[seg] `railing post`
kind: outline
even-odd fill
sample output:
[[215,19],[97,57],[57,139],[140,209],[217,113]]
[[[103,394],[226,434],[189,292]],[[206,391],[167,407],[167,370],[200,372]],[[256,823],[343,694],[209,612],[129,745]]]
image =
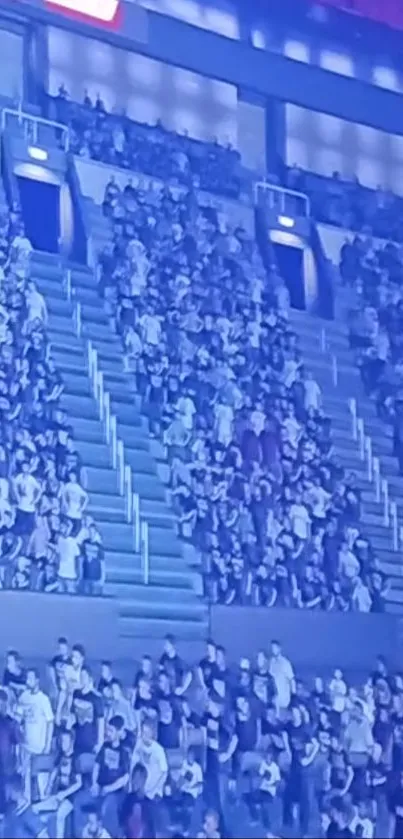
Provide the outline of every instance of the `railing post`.
[[140,553],[141,545],[140,518],[140,498],[137,493],[133,493],[132,499],[133,507],[133,513],[134,535],[134,545],[135,553],[138,554]]
[[145,585],[149,585],[149,575],[150,571],[149,564],[149,535],[148,526],[147,522],[143,521],[141,523],[141,554],[143,577],[143,581]]
[[72,296],[72,273],[70,268],[68,268],[65,273],[65,285],[67,300],[71,302]]
[[78,301],[74,308],[73,312],[73,316],[75,327],[76,334],[80,339],[82,331],[81,310],[81,305]]
[[117,465],[118,471],[119,489],[120,495],[124,496],[124,483],[125,479],[124,470],[124,447],[123,442],[119,439],[117,442]]
[[376,502],[380,504],[381,492],[380,466],[379,458],[375,457],[373,459],[373,474],[375,486],[375,492]]
[[372,483],[373,471],[372,443],[371,439],[368,435],[365,439],[365,449],[367,457],[367,467],[368,481]]
[[338,386],[338,371],[337,358],[335,354],[332,354],[332,375],[334,388]]
[[397,506],[396,502],[391,502],[390,507],[390,511],[392,523],[392,538],[393,550],[397,552],[399,549],[399,530],[397,510]]
[[349,409],[351,414],[352,420],[352,435],[354,440],[356,441],[358,436],[357,427],[357,404],[355,398],[351,398],[349,401]]
[[112,464],[114,469],[116,469],[118,460],[117,447],[118,449],[117,442],[117,423],[115,415],[111,415],[110,422],[111,437],[112,457]]
[[327,348],[327,344],[326,331],[324,327],[321,328],[320,336],[321,348],[322,352],[325,352]]
[[98,404],[99,416],[102,422],[104,418],[104,380],[102,371],[97,370],[96,377],[96,396]]
[[131,467],[126,463],[124,471],[125,486],[126,502],[126,517],[129,524],[132,520],[133,509],[132,488],[132,474]]
[[383,523],[385,527],[389,527],[390,519],[390,513],[389,494],[389,490],[387,481],[384,478],[381,483],[381,487],[383,503]]
[[106,440],[109,445],[111,441],[111,419],[110,400],[110,396],[108,392],[104,394],[103,400],[104,402],[104,408],[105,430]]
[[365,459],[365,439],[364,424],[362,419],[358,417],[357,422],[357,430],[359,446],[360,459],[363,460]]

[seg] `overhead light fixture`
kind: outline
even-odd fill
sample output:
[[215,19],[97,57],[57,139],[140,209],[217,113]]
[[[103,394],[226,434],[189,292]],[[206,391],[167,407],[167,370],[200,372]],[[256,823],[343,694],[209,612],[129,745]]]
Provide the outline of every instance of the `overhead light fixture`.
[[48,152],[44,149],[34,146],[28,146],[28,153],[31,158],[37,161],[44,162],[48,161]]
[[279,215],[277,220],[280,225],[289,229],[292,229],[295,225],[295,220],[291,217],[284,215]]

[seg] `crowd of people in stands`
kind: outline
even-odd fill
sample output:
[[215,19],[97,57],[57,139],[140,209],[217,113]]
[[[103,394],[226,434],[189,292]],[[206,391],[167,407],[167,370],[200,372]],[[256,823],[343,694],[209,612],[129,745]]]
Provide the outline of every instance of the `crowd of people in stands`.
[[3,207],[0,219],[0,589],[29,590],[52,592],[92,591],[91,561],[94,553],[101,554],[100,537],[90,517],[86,515],[87,494],[82,485],[82,463],[74,443],[73,432],[59,402],[63,392],[63,380],[52,360],[47,332],[48,316],[46,301],[38,289],[31,274],[32,246],[24,231],[18,206],[9,211]]
[[256,245],[243,227],[231,228],[226,214],[199,205],[195,191],[129,179],[123,192],[113,177],[106,187],[104,210],[113,225],[114,241],[101,256],[100,290],[121,338],[129,367],[134,373],[151,434],[163,439],[171,466],[171,491],[183,538],[191,541],[200,554],[207,596],[214,602],[293,606],[312,609],[382,611],[386,585],[369,542],[359,527],[361,499],[354,475],[346,473],[333,454],[330,419],[323,413],[321,388],[303,364],[297,338],[289,323],[289,293],[274,265],[264,272]]
[[224,147],[215,139],[208,143],[196,141],[186,134],[180,135],[167,129],[160,123],[150,126],[134,122],[123,114],[118,115],[107,113],[99,94],[94,102],[86,91],[83,103],[75,103],[69,99],[67,90],[62,86],[57,97],[50,102],[50,108],[60,122],[67,123],[70,128],[70,148],[75,154],[164,179],[173,179],[184,185],[194,184],[200,189],[238,199],[241,191],[241,170],[239,153],[230,146]]
[[146,655],[123,684],[110,661],[104,661],[99,671],[90,671],[83,647],[61,638],[45,675],[25,665],[15,650],[8,653],[0,690],[0,835],[7,837],[63,837],[144,839],[194,836],[210,839],[222,837],[321,836],[333,839],[400,837],[403,825],[403,675],[391,671],[381,657],[365,682],[354,687],[338,668],[328,681],[319,677],[310,682],[296,678],[292,664],[275,640],[253,660],[243,658],[234,666],[227,663],[225,650],[208,640],[204,656],[196,667],[190,666],[178,655],[174,637],[168,636],[159,662]]

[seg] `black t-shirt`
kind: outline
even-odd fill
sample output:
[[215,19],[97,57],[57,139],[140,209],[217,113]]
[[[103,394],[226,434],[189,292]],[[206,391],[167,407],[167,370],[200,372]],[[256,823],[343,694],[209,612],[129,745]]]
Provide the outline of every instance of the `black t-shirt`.
[[160,657],[160,664],[166,673],[172,684],[176,686],[180,685],[183,680],[183,676],[185,669],[184,665],[180,657],[176,653],[172,658],[165,653]]
[[109,786],[125,775],[129,773],[130,767],[130,759],[127,750],[122,743],[115,747],[111,743],[105,742],[97,756],[96,760],[99,765],[99,771],[98,782],[101,787]]
[[12,673],[8,668],[5,668],[3,676],[3,686],[10,688],[14,690],[19,693],[25,688],[26,682],[26,677],[23,671],[19,674]]
[[104,551],[103,547],[99,542],[90,540],[84,540],[81,549],[83,560],[82,571],[83,579],[98,582],[102,579],[102,562],[104,558]]
[[244,753],[246,752],[253,751],[257,745],[257,719],[251,715],[247,720],[236,719],[235,731],[238,738],[238,747],[239,751]]
[[52,794],[56,794],[67,789],[75,782],[77,775],[75,768],[75,757],[73,753],[70,755],[61,754],[56,758],[55,769],[57,773],[54,784]]
[[15,771],[16,747],[20,740],[18,726],[15,720],[8,715],[0,716],[0,774],[9,774]]
[[164,749],[178,749],[180,745],[180,733],[182,722],[182,716],[178,702],[173,694],[167,696],[160,693],[157,697],[157,703],[159,715],[158,732],[158,741]]
[[94,690],[85,693],[81,690],[75,690],[73,696],[73,712],[76,718],[75,731],[75,754],[92,753],[97,743],[98,720],[103,716],[103,707],[102,700]]

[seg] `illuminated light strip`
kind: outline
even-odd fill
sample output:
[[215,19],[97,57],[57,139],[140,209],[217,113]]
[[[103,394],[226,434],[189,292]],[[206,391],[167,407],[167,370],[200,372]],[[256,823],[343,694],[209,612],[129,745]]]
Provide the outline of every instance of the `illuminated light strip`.
[[100,23],[107,24],[113,23],[119,10],[120,0],[45,0],[47,6],[51,6],[55,11],[68,12],[77,15],[84,16]]

